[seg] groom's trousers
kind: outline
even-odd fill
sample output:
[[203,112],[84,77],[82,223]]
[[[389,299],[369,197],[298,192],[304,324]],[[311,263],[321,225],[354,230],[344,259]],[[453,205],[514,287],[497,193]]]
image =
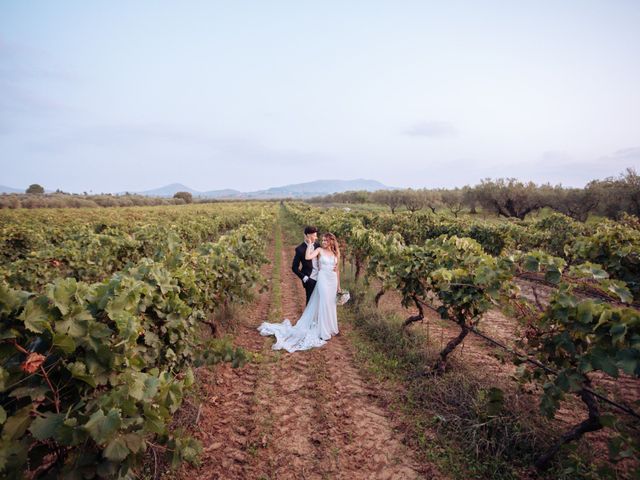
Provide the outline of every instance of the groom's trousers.
[[308,304],[312,293],[316,285],[316,280],[314,280],[310,278],[308,278],[306,282],[303,284],[305,289],[306,295],[306,304]]

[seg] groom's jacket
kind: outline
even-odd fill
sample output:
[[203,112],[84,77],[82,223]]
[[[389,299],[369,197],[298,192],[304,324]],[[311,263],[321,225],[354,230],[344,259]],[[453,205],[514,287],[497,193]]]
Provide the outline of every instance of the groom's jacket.
[[[310,277],[313,270],[313,265],[312,260],[306,260],[305,255],[307,247],[307,244],[303,242],[295,248],[295,254],[292,265],[292,270],[302,281],[305,275],[306,276]],[[317,241],[314,245],[315,248],[319,248],[320,245]]]

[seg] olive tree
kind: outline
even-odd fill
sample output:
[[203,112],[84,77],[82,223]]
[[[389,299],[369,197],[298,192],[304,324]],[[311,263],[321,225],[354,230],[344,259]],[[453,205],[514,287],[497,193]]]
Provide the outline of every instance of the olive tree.
[[189,204],[193,202],[193,197],[191,193],[190,192],[180,191],[181,192],[176,192],[173,197],[173,198],[180,199],[184,200],[185,203]]
[[545,201],[542,189],[532,182],[525,183],[521,182],[514,178],[492,180],[488,178],[483,180],[475,188],[477,202],[485,208],[505,217],[512,217],[524,219],[527,214],[545,206],[547,202]]
[[462,189],[456,188],[451,190],[443,190],[441,194],[442,202],[454,215],[457,219],[459,213],[464,209],[466,203],[464,193]]
[[37,184],[31,184],[26,190],[27,195],[28,194],[44,194],[45,190],[44,189],[41,185]]

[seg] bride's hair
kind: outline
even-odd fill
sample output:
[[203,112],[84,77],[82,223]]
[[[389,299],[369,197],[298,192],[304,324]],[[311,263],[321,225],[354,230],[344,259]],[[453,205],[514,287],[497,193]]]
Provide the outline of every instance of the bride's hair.
[[327,239],[328,245],[328,250],[330,250],[338,259],[340,256],[340,252],[337,239],[334,234],[330,233],[325,233],[322,237],[324,238],[322,239]]

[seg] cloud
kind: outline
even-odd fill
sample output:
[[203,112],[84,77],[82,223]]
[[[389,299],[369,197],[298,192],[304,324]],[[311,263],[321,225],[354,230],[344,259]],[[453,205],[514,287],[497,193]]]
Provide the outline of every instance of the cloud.
[[227,168],[238,167],[254,167],[258,165],[311,168],[319,162],[326,162],[331,160],[328,156],[323,154],[292,149],[274,148],[249,135],[227,136],[214,136],[158,124],[124,125],[102,125],[80,128],[58,135],[30,142],[26,145],[31,151],[37,153],[67,155],[78,155],[78,151],[85,149],[98,150],[115,154],[122,158],[129,157],[142,158],[146,157],[179,158],[186,156],[212,162],[225,162]]
[[10,43],[0,38],[0,81],[15,83],[19,83],[30,80],[41,80],[74,81],[78,79],[76,75],[73,74],[59,65],[52,65],[51,60],[52,56],[51,52],[22,44],[14,43]]
[[562,151],[544,151],[541,157],[542,163],[547,164],[554,164],[572,162],[573,158],[568,152]]
[[151,143],[158,144],[183,144],[187,143],[196,144],[206,144],[211,140],[206,137],[177,130],[154,124],[142,125],[98,125],[87,127],[82,127],[43,139],[31,142],[27,145],[32,151],[52,151],[64,153],[70,150],[74,150],[79,146],[105,148],[132,148]]
[[458,133],[454,126],[447,122],[439,121],[423,121],[413,125],[413,126],[404,131],[404,134],[411,136],[417,137],[442,138],[456,136]]
[[640,162],[640,147],[632,147],[628,148],[621,149],[616,151],[608,157],[603,157],[603,159],[611,158],[617,161],[621,161]]
[[627,168],[640,166],[640,147],[631,147],[617,150],[604,156],[588,158],[577,158],[567,152],[561,151],[549,151],[543,152],[537,161],[514,165],[510,171],[515,172],[509,176],[515,176],[522,179],[531,180],[541,183],[549,182],[553,184],[561,183],[565,186],[581,187],[587,184],[591,180],[617,176]]
[[[7,117],[24,116],[28,118],[39,118],[43,115],[74,109],[46,93],[39,93],[39,91],[47,92],[47,87],[51,82],[58,83],[76,82],[77,78],[56,66],[47,66],[50,56],[47,52],[19,44],[9,43],[0,38],[0,114]],[[0,129],[0,134],[21,130],[17,122],[13,121],[10,128],[6,126]]]
[[[118,125],[99,125],[66,129],[55,135],[51,134],[22,144],[19,150],[26,161],[7,164],[7,174],[13,185],[27,184],[31,181],[27,172],[38,171],[46,180],[46,185],[69,191],[105,191],[144,190],[171,183],[179,182],[201,191],[229,188],[244,190],[257,190],[279,185],[298,182],[302,179],[313,180],[344,173],[334,156],[320,152],[284,148],[266,143],[250,134],[234,135],[217,135],[200,130],[161,124],[122,124]],[[72,179],[67,172],[74,172]]]

